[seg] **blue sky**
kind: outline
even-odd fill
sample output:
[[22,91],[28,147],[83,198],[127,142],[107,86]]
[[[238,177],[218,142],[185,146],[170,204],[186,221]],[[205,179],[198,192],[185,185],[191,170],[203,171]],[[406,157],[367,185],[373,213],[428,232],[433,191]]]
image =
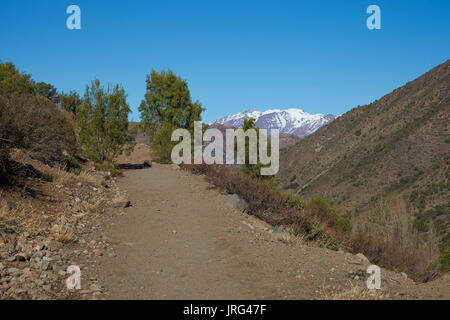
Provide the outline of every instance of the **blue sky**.
[[[139,120],[137,109],[145,92],[145,76],[152,70],[170,69],[187,80],[194,100],[198,99],[207,110],[202,117],[207,121],[232,113],[252,109],[299,107],[311,113],[325,113],[342,114],[356,106],[365,104],[377,99],[450,58],[450,1],[355,0],[351,1],[264,1],[228,0],[188,1],[40,0],[2,0],[0,4],[0,59],[13,62],[22,70],[32,74],[34,79],[51,83],[58,88],[67,91],[73,88],[83,94],[86,84],[95,77],[106,83],[121,83],[127,91],[129,103],[133,110],[132,120]],[[72,4],[80,5],[82,30],[68,30],[66,26],[66,8]],[[368,30],[366,26],[366,7],[376,3],[381,9],[381,30]]]

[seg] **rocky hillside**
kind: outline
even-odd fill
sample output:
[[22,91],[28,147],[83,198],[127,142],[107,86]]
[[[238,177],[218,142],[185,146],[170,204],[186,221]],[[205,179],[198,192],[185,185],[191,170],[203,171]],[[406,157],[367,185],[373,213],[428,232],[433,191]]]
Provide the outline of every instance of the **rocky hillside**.
[[353,217],[354,221],[363,216],[383,228],[384,219],[395,214],[399,217],[406,217],[413,225],[416,232],[431,233],[431,225],[435,226],[439,236],[441,249],[450,246],[449,171],[450,141],[449,129],[450,111],[450,61],[448,60],[417,79],[396,90],[371,104],[355,108],[288,149],[283,150],[281,156],[280,175],[285,189],[306,197],[320,195],[332,201],[339,213]]
[[254,118],[256,126],[262,129],[279,129],[281,134],[290,134],[302,138],[311,134],[324,125],[334,120],[336,116],[329,114],[328,115],[316,114],[312,115],[300,109],[292,108],[288,109],[278,109],[268,110],[263,112],[259,111],[247,111],[234,114],[214,121],[213,124],[218,124],[227,125],[233,127],[241,127],[245,118]]

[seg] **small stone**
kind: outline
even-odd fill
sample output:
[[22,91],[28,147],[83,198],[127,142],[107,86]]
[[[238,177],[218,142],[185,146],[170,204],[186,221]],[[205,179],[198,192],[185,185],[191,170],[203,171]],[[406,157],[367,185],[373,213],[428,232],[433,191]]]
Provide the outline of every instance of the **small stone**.
[[8,274],[12,274],[18,271],[18,269],[16,268],[7,268],[6,270]]
[[82,290],[81,289],[80,294],[89,294],[93,292],[90,290]]
[[131,201],[128,200],[122,197],[117,197],[119,198],[115,198],[112,202],[112,206],[116,208],[126,208],[132,206]]

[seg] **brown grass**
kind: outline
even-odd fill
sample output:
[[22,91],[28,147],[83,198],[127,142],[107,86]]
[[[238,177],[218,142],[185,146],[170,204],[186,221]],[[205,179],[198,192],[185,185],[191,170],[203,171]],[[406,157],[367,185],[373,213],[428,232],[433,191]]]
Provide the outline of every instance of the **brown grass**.
[[9,206],[5,200],[2,200],[0,204],[0,232],[26,232],[32,235],[39,235],[42,229],[40,223],[35,219],[32,218],[35,217],[35,210],[31,206],[27,207],[20,205],[14,208]]
[[53,178],[52,182],[59,184],[80,183],[90,185],[94,185],[98,184],[98,179],[91,174],[83,170],[76,174],[71,172],[66,171],[65,167],[57,167],[59,168],[49,170],[45,172]]
[[370,290],[366,288],[363,288],[349,281],[349,289],[345,290],[346,291],[340,290],[334,290],[328,289],[323,285],[321,291],[321,299],[326,300],[382,300],[389,299],[385,291],[381,290]]

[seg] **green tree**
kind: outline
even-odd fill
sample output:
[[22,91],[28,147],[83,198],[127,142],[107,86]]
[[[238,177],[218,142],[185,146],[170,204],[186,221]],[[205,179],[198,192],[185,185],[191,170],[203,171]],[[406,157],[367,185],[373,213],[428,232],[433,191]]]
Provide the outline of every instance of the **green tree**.
[[78,108],[82,105],[83,101],[82,99],[76,91],[71,91],[67,94],[63,92],[59,94],[58,101],[58,105],[61,109],[65,110],[74,115],[76,115],[77,108]]
[[151,74],[147,75],[146,84],[146,92],[144,100],[142,100],[139,110],[141,114],[141,127],[146,133],[150,135],[155,160],[162,162],[170,162],[170,151],[175,143],[171,142],[171,134],[174,129],[181,128],[187,129],[193,131],[195,121],[201,121],[201,112],[205,110],[198,101],[192,102],[190,93],[187,82],[169,70],[159,72],[152,70]]
[[29,74],[23,73],[18,70],[13,63],[7,62],[3,63],[0,63],[0,89],[2,89],[4,93],[16,93],[20,94],[27,93],[35,93],[35,85]]
[[[254,118],[245,118],[243,124],[242,129],[245,131],[251,129],[256,131],[257,141],[257,145],[256,149],[257,153],[257,158],[258,160],[256,164],[249,164],[249,138],[245,138],[245,164],[240,168],[244,173],[253,177],[261,179],[274,179],[274,176],[265,176],[261,175],[261,167],[263,167],[260,161],[259,153],[260,143],[259,139],[260,131],[258,127],[256,127]],[[267,149],[270,156],[271,145],[270,140],[267,139]],[[235,153],[237,149],[237,145],[235,140]]]
[[131,111],[126,99],[127,96],[124,89],[118,85],[112,87],[108,85],[107,89],[100,85],[100,81],[96,79],[91,84],[91,86],[87,86],[82,105],[78,107],[76,115],[77,120],[77,124],[79,128],[80,140],[84,145],[86,153],[90,158],[99,163],[113,163],[116,157],[122,153],[125,149],[130,150],[134,145],[133,138],[128,129],[128,115]]
[[57,90],[53,85],[43,82],[37,82],[39,83],[35,83],[35,94],[38,95],[45,97],[55,103],[58,101],[58,97],[59,97]]

